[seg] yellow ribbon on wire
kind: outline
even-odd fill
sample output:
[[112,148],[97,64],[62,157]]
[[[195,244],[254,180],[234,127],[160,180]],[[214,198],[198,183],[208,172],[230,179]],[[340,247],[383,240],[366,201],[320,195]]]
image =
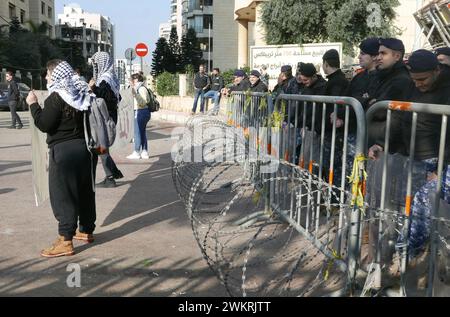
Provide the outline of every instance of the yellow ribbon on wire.
[[351,203],[352,207],[357,206],[361,209],[364,205],[365,188],[367,176],[365,169],[360,169],[360,164],[367,160],[363,154],[358,154],[355,158],[353,165],[352,175],[348,177],[351,185],[352,183],[352,199]]
[[331,251],[332,253],[333,259],[330,259],[328,263],[326,271],[324,273],[324,281],[327,281],[329,277],[329,272],[331,269],[333,265],[335,260],[341,260],[342,258],[338,253],[336,250],[332,249]]

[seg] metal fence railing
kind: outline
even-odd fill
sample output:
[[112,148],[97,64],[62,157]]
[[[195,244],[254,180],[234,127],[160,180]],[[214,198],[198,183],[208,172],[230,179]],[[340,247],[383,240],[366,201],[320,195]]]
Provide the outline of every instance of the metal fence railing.
[[[398,277],[389,273],[398,259],[400,273],[401,295],[415,295],[407,286],[408,246],[401,248],[400,256],[395,254],[393,246],[404,246],[409,233],[411,209],[413,195],[417,189],[413,185],[416,180],[413,171],[422,169],[412,158],[403,162],[394,155],[386,155],[378,161],[367,161],[368,127],[376,111],[387,111],[385,139],[389,140],[392,111],[412,112],[412,136],[416,134],[417,112],[443,116],[441,136],[446,135],[448,106],[441,106],[385,102],[374,104],[366,116],[361,105],[355,98],[343,97],[280,95],[274,100],[270,94],[235,92],[229,100],[225,117],[203,116],[192,117],[180,137],[172,171],[175,184],[182,200],[186,205],[194,233],[204,257],[232,296],[278,295],[313,296],[378,295]],[[449,248],[446,242],[450,233],[447,211],[436,197],[432,202],[433,208],[429,267],[433,269],[429,279],[427,295],[437,294],[434,272],[437,267],[440,282],[449,280]],[[440,154],[437,162],[437,184],[443,180],[445,137],[440,140]],[[383,145],[389,154],[389,142]],[[440,185],[436,185],[436,192],[442,191]],[[199,159],[190,160],[196,154]],[[410,151],[414,152],[413,141]]]
[[[448,229],[450,221],[448,205],[450,194],[450,181],[447,177],[449,153],[449,135],[448,118],[450,111],[449,105],[441,105],[388,101],[382,101],[372,106],[367,113],[367,121],[369,127],[376,113],[386,112],[386,124],[383,148],[385,153],[379,161],[373,163],[381,173],[381,182],[369,180],[369,184],[375,184],[379,191],[376,203],[368,204],[378,220],[372,226],[375,250],[373,262],[377,268],[374,272],[378,288],[383,286],[383,278],[390,276],[388,269],[396,266],[400,281],[399,295],[406,296],[411,294],[431,296],[438,293],[443,286],[442,281],[448,281],[449,271],[449,235]],[[423,142],[430,142],[430,133],[432,145],[428,145],[434,152],[425,157],[417,157],[417,146],[423,146]],[[440,263],[439,278],[436,278],[436,261]],[[396,143],[400,140],[407,144],[403,148]],[[377,173],[369,173],[369,177],[376,178]],[[395,252],[389,245],[396,245]],[[394,230],[387,230],[391,225]],[[423,132],[427,134],[423,140]],[[391,239],[385,236],[391,234]]]

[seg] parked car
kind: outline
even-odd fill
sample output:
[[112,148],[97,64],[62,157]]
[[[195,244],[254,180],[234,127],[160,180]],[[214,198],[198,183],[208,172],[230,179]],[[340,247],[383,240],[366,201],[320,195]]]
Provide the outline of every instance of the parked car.
[[[26,84],[20,83],[19,82],[20,99],[17,108],[17,110],[22,111],[26,111],[28,110],[28,106],[25,100],[30,90],[30,89]],[[6,83],[0,83],[0,109],[3,110],[9,110],[8,102],[7,98],[8,90],[8,84]]]

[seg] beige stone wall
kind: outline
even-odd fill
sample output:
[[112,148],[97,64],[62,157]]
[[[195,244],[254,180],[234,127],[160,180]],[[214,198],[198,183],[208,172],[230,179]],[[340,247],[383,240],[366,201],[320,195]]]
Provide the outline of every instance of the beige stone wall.
[[221,0],[214,2],[213,11],[214,9],[214,28],[213,32],[214,46],[214,67],[218,67],[222,70],[236,68],[238,59],[238,27],[237,23],[234,19],[234,0]]

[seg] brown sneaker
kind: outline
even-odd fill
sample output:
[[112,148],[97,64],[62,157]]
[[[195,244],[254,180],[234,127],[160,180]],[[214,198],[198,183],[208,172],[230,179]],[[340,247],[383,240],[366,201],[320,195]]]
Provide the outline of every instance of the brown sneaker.
[[82,233],[78,230],[77,229],[75,236],[73,238],[76,240],[83,241],[89,243],[90,243],[94,242],[94,238],[93,234],[90,234]]
[[52,247],[45,249],[41,251],[41,256],[45,257],[50,258],[65,256],[70,256],[74,254],[74,250],[72,241],[66,241],[65,242],[64,237],[60,236],[55,242]]

